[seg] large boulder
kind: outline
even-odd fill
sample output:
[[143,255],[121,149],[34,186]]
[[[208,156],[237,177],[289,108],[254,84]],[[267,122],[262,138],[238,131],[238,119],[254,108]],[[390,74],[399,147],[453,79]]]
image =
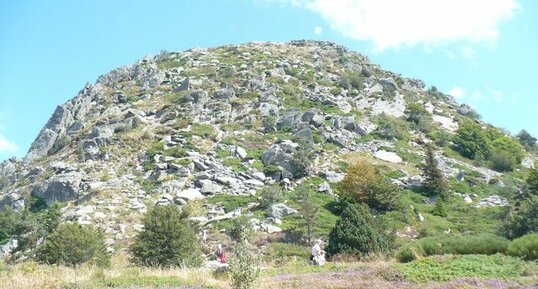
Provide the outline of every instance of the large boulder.
[[281,143],[272,145],[268,150],[261,155],[262,163],[266,166],[271,166],[271,165],[279,167],[281,175],[276,177],[277,179],[282,178],[289,178],[297,175],[301,173],[301,169],[294,160],[293,155],[299,145],[296,143],[287,140]]
[[47,205],[51,205],[60,202],[80,199],[86,195],[90,187],[84,174],[76,171],[72,171],[63,174],[55,175],[32,189],[32,195],[44,199]]
[[267,210],[268,216],[273,218],[280,219],[289,215],[296,214],[298,213],[298,211],[294,209],[289,207],[286,205],[282,203],[277,203],[279,204],[274,204],[270,206]]

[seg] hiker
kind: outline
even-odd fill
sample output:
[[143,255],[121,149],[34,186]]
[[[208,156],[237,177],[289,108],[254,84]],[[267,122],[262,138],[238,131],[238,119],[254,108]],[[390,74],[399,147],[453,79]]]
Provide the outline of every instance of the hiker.
[[311,250],[311,254],[310,258],[312,266],[313,265],[323,265],[325,262],[325,251],[322,249],[321,244],[322,246],[322,241],[321,239],[317,239],[314,245]]
[[217,246],[217,250],[216,254],[218,259],[220,262],[220,263],[225,264],[227,263],[227,259],[223,249],[222,244],[218,244]]

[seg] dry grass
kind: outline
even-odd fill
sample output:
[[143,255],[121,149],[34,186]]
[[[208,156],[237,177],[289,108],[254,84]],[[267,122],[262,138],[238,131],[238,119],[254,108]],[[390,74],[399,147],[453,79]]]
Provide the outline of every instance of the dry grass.
[[165,269],[157,268],[135,267],[130,265],[126,255],[114,256],[111,268],[104,269],[89,265],[73,268],[61,266],[44,265],[29,261],[14,265],[6,265],[0,262],[0,289],[21,289],[34,288],[38,289],[65,288],[109,288],[113,287],[120,288],[164,288],[170,287],[179,288],[227,288],[227,281],[218,280],[212,276],[212,271],[208,269],[193,269],[173,268]]

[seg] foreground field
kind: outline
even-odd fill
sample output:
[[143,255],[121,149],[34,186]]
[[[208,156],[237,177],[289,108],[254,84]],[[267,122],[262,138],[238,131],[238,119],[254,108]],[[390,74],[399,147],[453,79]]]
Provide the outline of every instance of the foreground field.
[[[451,256],[436,256],[405,264],[381,261],[354,263],[330,263],[321,267],[309,266],[304,260],[289,260],[278,266],[268,265],[263,269],[258,288],[370,288],[534,288],[538,288],[538,265],[534,263],[500,255],[488,256],[477,255]],[[27,262],[15,265],[0,265],[0,288],[211,288],[229,288],[227,276],[223,274],[217,274],[211,269],[154,269],[129,266],[126,258],[116,258],[111,269],[102,269],[91,266],[82,266],[78,268],[42,265],[32,262]]]

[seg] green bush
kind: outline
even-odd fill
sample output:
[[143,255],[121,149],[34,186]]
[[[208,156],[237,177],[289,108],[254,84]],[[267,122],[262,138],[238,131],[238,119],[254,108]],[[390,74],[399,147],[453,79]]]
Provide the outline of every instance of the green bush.
[[43,244],[37,249],[36,258],[39,262],[50,264],[60,264],[70,266],[76,266],[88,262],[93,263],[99,266],[110,266],[110,257],[107,253],[103,235],[100,230],[89,226],[84,226],[74,223],[66,223],[61,225],[51,234],[47,238]]
[[275,184],[275,185],[270,186],[263,188],[260,194],[260,198],[259,207],[264,209],[269,207],[272,205],[283,201],[284,195],[281,187]]
[[246,216],[240,216],[232,220],[232,226],[229,233],[231,237],[235,240],[240,241],[249,240],[253,234],[253,230],[252,225],[248,217]]
[[178,266],[194,267],[202,264],[202,253],[200,247],[199,240],[196,233],[186,218],[188,216],[175,205],[157,206],[151,208],[143,218],[144,230],[138,234],[130,248],[131,257],[132,263],[148,266],[161,266],[165,267]]
[[[443,256],[430,257],[414,262],[402,264],[397,264],[396,267],[402,274],[406,280],[417,282],[441,282],[456,279],[466,278],[505,279],[524,276],[536,269],[535,265],[513,257],[498,254],[489,256],[483,255]],[[475,285],[465,285],[458,281],[458,286],[449,288],[485,288]],[[421,287],[429,288],[432,286],[416,286]],[[474,283],[476,279],[471,279]]]
[[368,207],[364,204],[356,206],[345,202],[343,211],[335,226],[329,235],[329,243],[327,247],[327,252],[332,255],[341,254],[348,254],[358,256],[363,256],[371,254],[387,252],[390,248],[390,244],[376,228],[376,222],[370,212]]
[[426,110],[422,104],[416,103],[408,103],[405,111],[406,117],[405,119],[412,124],[414,128],[424,132],[428,132],[431,128],[432,118],[430,113]]
[[526,182],[529,192],[534,195],[538,195],[538,166],[535,168],[530,169],[528,175],[526,179]]
[[395,139],[400,140],[407,140],[410,138],[408,125],[403,121],[397,118],[383,114],[377,120],[378,126],[374,132],[374,133],[381,138],[391,140]]
[[528,260],[538,260],[538,233],[533,234],[528,234],[513,240],[508,247],[508,254],[512,256],[521,257]]
[[479,125],[473,122],[468,121],[464,123],[459,127],[453,140],[456,150],[463,156],[468,158],[473,159],[479,156],[489,157],[490,153],[490,147],[488,143],[488,140],[484,131]]
[[538,233],[538,218],[535,216],[538,216],[538,196],[535,196],[528,200],[524,200],[519,207],[512,208],[508,215],[505,218],[500,230],[503,235],[510,239],[516,238],[530,233]]
[[401,262],[407,262],[424,257],[434,255],[454,254],[455,255],[480,254],[489,255],[500,253],[505,253],[510,242],[506,239],[492,234],[480,234],[476,235],[454,236],[439,236],[422,238],[401,247],[396,254],[396,258]]

